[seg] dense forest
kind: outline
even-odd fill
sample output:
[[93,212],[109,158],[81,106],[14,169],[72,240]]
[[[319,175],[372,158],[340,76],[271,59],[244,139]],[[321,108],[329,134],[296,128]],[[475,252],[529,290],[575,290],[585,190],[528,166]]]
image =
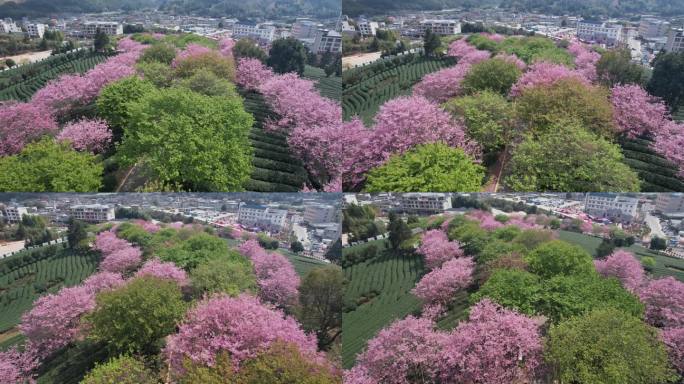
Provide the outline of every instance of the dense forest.
[[470,8],[489,6],[499,6],[503,8],[518,11],[528,11],[552,14],[575,14],[597,16],[620,16],[647,13],[667,15],[673,15],[684,14],[684,0],[575,0],[571,1],[561,0],[414,0],[344,0],[343,9],[344,13],[353,16],[364,14],[369,15],[386,13],[391,10],[419,10],[453,8],[459,7]]
[[5,17],[20,18],[24,16],[35,17],[55,15],[61,13],[71,13],[128,10],[137,10],[158,7],[162,10],[172,11],[181,14],[194,14],[210,16],[226,16],[242,18],[247,17],[260,17],[291,16],[308,14],[318,16],[334,16],[339,15],[341,2],[337,0],[252,0],[248,1],[234,0],[23,0],[0,2],[0,16]]

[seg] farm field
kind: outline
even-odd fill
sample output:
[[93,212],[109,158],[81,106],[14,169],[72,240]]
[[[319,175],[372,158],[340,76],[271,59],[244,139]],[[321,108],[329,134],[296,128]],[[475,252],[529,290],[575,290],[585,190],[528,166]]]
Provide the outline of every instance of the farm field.
[[[59,245],[53,247],[57,247],[57,255],[40,260],[11,271],[0,276],[0,333],[10,330],[19,323],[21,314],[31,308],[35,299],[46,292],[55,292],[65,286],[72,286],[78,284],[95,271],[97,264],[97,256],[93,254],[77,255]],[[20,337],[15,337],[0,338],[0,347],[5,347],[20,341]],[[19,256],[17,255],[3,260],[0,265]]]
[[321,95],[339,102],[342,96],[342,78],[338,76],[334,76],[326,77],[324,69],[319,68],[306,65],[303,77],[316,82],[316,87],[319,91]]
[[[342,359],[345,369],[353,366],[356,355],[364,349],[367,341],[371,338],[382,328],[393,321],[420,309],[420,301],[409,292],[422,276],[424,272],[423,260],[421,256],[413,254],[405,255],[394,254],[390,251],[383,251],[373,258],[345,269],[345,276],[349,282],[345,294],[345,304],[355,306],[354,310],[343,313]],[[364,244],[343,249],[343,254],[352,251],[358,251],[370,244]],[[379,244],[378,248],[384,250],[385,240],[380,240],[373,243]]]
[[0,100],[15,100],[26,101],[30,99],[34,93],[44,86],[51,80],[55,79],[63,74],[72,73],[83,73],[89,70],[98,64],[106,60],[108,56],[106,54],[87,52],[77,52],[52,56],[45,60],[2,72],[0,74]]
[[263,127],[266,120],[273,115],[265,103],[261,95],[253,92],[243,94],[245,110],[253,115],[255,122],[250,135],[254,153],[252,161],[253,167],[251,178],[244,186],[246,190],[258,192],[271,192],[275,191],[286,192],[296,192],[300,190],[306,181],[308,176],[300,161],[290,155],[286,137],[280,134],[272,132],[266,132]]
[[636,172],[642,181],[641,192],[675,192],[684,190],[684,181],[677,177],[678,167],[654,151],[651,146],[652,141],[644,138],[635,138],[633,139],[621,139],[619,143],[625,158],[625,163]]
[[387,101],[403,95],[411,94],[411,88],[425,75],[449,66],[454,63],[450,58],[438,59],[419,57],[414,60],[369,76],[365,76],[365,72],[370,72],[369,68],[379,65],[374,63],[372,66],[349,70],[347,76],[352,77],[359,75],[360,81],[345,81],[342,97],[343,115],[344,120],[348,120],[357,115],[367,124],[371,123],[380,106]]
[[[652,273],[655,277],[672,276],[684,282],[684,260],[660,255],[642,246],[635,244],[624,249],[633,253],[639,259],[648,256],[655,258],[657,264]],[[601,239],[591,236],[578,233],[560,230],[559,235],[560,239],[571,243],[579,245],[593,256],[597,256],[595,252],[601,241]]]

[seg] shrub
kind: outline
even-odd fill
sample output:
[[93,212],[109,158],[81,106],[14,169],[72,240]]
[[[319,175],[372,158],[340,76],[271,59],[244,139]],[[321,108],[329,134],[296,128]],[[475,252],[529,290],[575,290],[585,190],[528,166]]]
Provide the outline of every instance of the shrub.
[[530,271],[538,275],[546,278],[558,275],[582,275],[587,276],[596,275],[591,256],[585,251],[581,247],[557,240],[553,240],[539,246],[528,254],[524,259],[529,263]]
[[97,364],[83,379],[79,384],[155,384],[159,382],[158,378],[139,360],[130,356],[121,356],[110,360],[103,364]]
[[461,148],[451,148],[443,143],[420,145],[402,155],[394,155],[383,165],[369,171],[365,189],[370,192],[388,191],[403,192],[417,192],[432,191],[436,192],[459,191],[478,191],[481,187],[484,177],[484,168],[476,163]]
[[231,251],[230,256],[215,258],[202,261],[192,270],[190,274],[193,287],[200,292],[205,293],[215,293],[222,292],[234,297],[243,292],[257,292],[257,284],[251,263],[240,255],[234,255]]
[[91,328],[89,337],[96,340],[105,342],[111,351],[117,353],[153,353],[159,350],[161,338],[173,332],[185,312],[186,306],[182,299],[182,295],[179,286],[174,282],[168,280],[151,277],[141,277],[116,290],[103,292],[97,295],[96,300],[97,305],[94,311],[86,316],[86,321]]
[[164,43],[157,43],[145,49],[138,62],[157,62],[162,63],[168,66],[171,64],[176,56],[176,49],[174,46]]
[[493,58],[473,65],[463,81],[462,87],[466,93],[475,93],[479,91],[491,91],[503,95],[507,95],[511,88],[522,74],[522,72],[515,63],[510,62],[500,58]]

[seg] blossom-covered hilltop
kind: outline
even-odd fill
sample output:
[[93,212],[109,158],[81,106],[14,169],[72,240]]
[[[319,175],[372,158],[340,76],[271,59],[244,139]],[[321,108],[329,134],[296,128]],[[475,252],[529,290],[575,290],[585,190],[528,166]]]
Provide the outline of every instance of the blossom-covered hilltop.
[[[333,295],[324,294],[327,302],[321,305],[318,296],[327,290],[340,291],[331,282],[343,283],[342,270],[334,266],[309,266],[310,272],[298,276],[289,258],[277,251],[267,251],[247,232],[238,235],[224,230],[221,238],[210,228],[195,224],[172,223],[165,224],[133,219],[129,222],[88,226],[87,232],[70,229],[68,245],[46,245],[38,249],[49,254],[48,248],[65,255],[78,254],[98,260],[97,271],[75,285],[67,281],[61,289],[48,289],[22,315],[17,330],[21,337],[19,344],[0,353],[0,383],[13,384],[38,381],[96,383],[202,383],[211,382],[240,383],[301,383],[342,384],[342,374],[334,349],[339,340],[340,314],[333,311],[340,306]],[[19,253],[0,267],[6,269],[35,268],[35,253]],[[322,319],[318,311],[329,311]]]
[[[344,74],[343,110],[348,144],[348,161],[342,164],[342,182],[344,191],[448,192],[453,191],[483,192],[508,191],[642,191],[684,190],[684,125],[672,119],[671,112],[679,107],[676,100],[657,98],[647,91],[665,93],[648,81],[645,69],[631,61],[629,52],[602,49],[575,41],[556,41],[545,37],[476,33],[447,38],[430,51],[387,58],[366,66],[347,70]],[[654,78],[661,82],[666,74],[666,59],[655,60]]]

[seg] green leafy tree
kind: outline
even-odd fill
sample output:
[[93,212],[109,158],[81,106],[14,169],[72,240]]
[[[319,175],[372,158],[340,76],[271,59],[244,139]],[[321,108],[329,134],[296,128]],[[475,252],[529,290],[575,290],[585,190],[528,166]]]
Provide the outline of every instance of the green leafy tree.
[[429,57],[434,56],[437,50],[441,45],[441,41],[439,35],[433,33],[431,29],[427,28],[425,32],[423,39],[423,44],[424,54]]
[[609,50],[603,53],[600,59],[596,65],[597,74],[601,83],[611,88],[616,85],[621,84],[630,84],[645,85],[648,75],[644,67],[632,61],[630,51],[626,49],[619,49],[617,50]]
[[573,318],[551,327],[545,352],[545,358],[551,366],[553,376],[561,383],[595,383],[599,384],[626,383],[660,384],[675,381],[675,374],[669,367],[667,353],[664,345],[658,336],[658,330],[647,325],[639,319],[615,309],[595,310],[583,316]]
[[663,250],[667,249],[667,241],[666,239],[655,236],[651,238],[650,245],[650,249],[657,250]]
[[400,155],[394,155],[383,165],[369,171],[365,189],[370,192],[392,191],[397,192],[422,192],[429,191],[438,192],[461,191],[479,191],[482,185],[485,174],[484,168],[476,163],[460,148],[452,148],[442,143],[422,144],[412,150]]
[[543,283],[543,290],[537,306],[538,312],[548,317],[554,322],[585,314],[595,309],[614,308],[626,314],[639,318],[643,317],[644,307],[638,298],[623,288],[622,284],[615,278],[601,278],[594,275],[578,275],[564,276],[560,275],[551,278]]
[[573,191],[577,192],[596,191],[639,191],[640,183],[637,174],[623,163],[624,158],[618,146],[585,130],[580,123],[568,121],[553,124],[548,132],[536,138],[530,134],[515,148],[508,166],[505,182],[513,191]]
[[276,73],[283,73],[294,72],[300,75],[303,74],[307,57],[307,50],[301,41],[291,37],[288,38],[280,39],[274,41],[271,46],[267,60],[267,65],[271,67]]
[[109,36],[102,30],[99,27],[96,29],[96,33],[94,37],[94,47],[95,51],[99,51],[97,52],[103,51],[110,47],[110,43]]
[[87,249],[88,245],[84,243],[87,238],[87,227],[86,223],[80,220],[74,219],[73,217],[69,219],[67,232],[67,236],[68,244],[71,249]]
[[236,97],[237,95],[234,84],[229,81],[218,77],[213,73],[206,69],[202,69],[197,71],[189,77],[181,80],[179,83],[180,86],[187,88],[195,92],[208,96]]
[[265,63],[267,58],[266,52],[253,40],[248,38],[238,39],[233,48],[233,55],[236,61],[242,58],[255,58]]
[[493,58],[473,65],[463,81],[462,86],[465,92],[471,94],[480,91],[491,91],[499,94],[503,96],[509,93],[511,88],[522,74],[522,70],[519,69],[515,63],[498,58]]
[[586,275],[584,276],[596,275],[592,258],[589,254],[580,247],[560,240],[553,240],[542,244],[525,256],[525,261],[528,262],[530,271],[546,278],[558,275]]
[[468,220],[468,221],[456,226],[450,227],[448,234],[450,240],[457,240],[461,243],[461,247],[467,255],[477,256],[481,252],[490,240],[488,232],[480,227],[478,222]]
[[[105,86],[101,91],[97,101],[97,107],[99,116],[105,119],[112,131],[113,139],[116,142],[120,141],[123,135],[124,129],[130,120],[129,103],[133,102],[154,91],[155,87],[152,83],[143,80],[137,77],[128,77]],[[145,66],[150,66],[154,63],[146,63]]]
[[15,235],[17,239],[23,239],[26,245],[38,245],[53,240],[55,236],[54,235],[47,225],[47,221],[41,216],[24,214],[21,219],[17,227]]
[[494,271],[489,278],[471,298],[471,303],[479,302],[483,298],[489,298],[503,306],[510,308],[527,315],[534,315],[538,312],[536,307],[542,295],[542,282],[539,276],[522,270],[512,269],[500,269]]
[[343,297],[346,281],[342,269],[337,266],[326,266],[312,269],[308,272],[302,281],[299,288],[299,300],[301,304],[298,317],[304,329],[309,332],[313,332],[317,335],[319,349],[328,350],[341,334]]
[[531,250],[544,243],[551,241],[555,238],[554,232],[548,230],[538,229],[533,229],[527,230],[521,232],[513,241],[518,244],[524,247],[528,250]]
[[185,313],[186,305],[183,301],[180,288],[175,282],[151,277],[144,277],[135,279],[121,288],[111,291],[104,291],[96,296],[96,309],[84,317],[91,328],[89,337],[95,340],[105,342],[110,350],[115,353],[156,353],[160,347],[162,338],[175,331],[177,324]]
[[81,380],[80,384],[157,384],[160,380],[152,371],[145,367],[144,363],[133,357],[124,355],[112,359],[102,364],[98,364]]
[[588,86],[574,79],[566,79],[547,86],[540,86],[527,89],[516,100],[516,112],[518,117],[525,125],[528,131],[537,133],[548,132],[558,129],[558,123],[574,120],[578,122],[589,131],[604,137],[613,137],[616,130],[613,120],[613,111],[608,96],[608,90],[602,87]]
[[200,294],[207,293],[225,293],[231,296],[236,296],[243,292],[257,292],[257,287],[256,278],[251,263],[247,260],[237,255],[230,253],[228,257],[223,257],[213,258],[200,262],[190,273],[193,288]]
[[229,257],[233,260],[242,260],[241,256],[229,251],[224,240],[204,232],[200,232],[188,238],[173,245],[165,247],[156,251],[155,254],[163,261],[173,262],[178,266],[187,270],[192,270],[202,263],[211,260]]
[[169,44],[165,43],[157,43],[145,49],[138,62],[157,62],[165,64],[170,65],[175,57],[177,52],[175,47]]
[[13,59],[9,58],[8,57],[5,61],[5,65],[9,68],[15,67],[16,63]]
[[404,241],[408,240],[411,236],[411,230],[405,222],[401,218],[397,217],[395,213],[390,213],[389,220],[389,228],[388,226],[389,234],[389,241],[392,249],[398,249]]
[[647,87],[649,92],[654,95],[660,97],[674,110],[680,107],[684,100],[684,52],[676,52],[666,53],[662,52],[657,55],[652,64],[654,68],[652,75]]
[[124,138],[119,148],[118,154],[124,164],[132,165],[141,162],[154,171],[162,183],[180,185],[184,190],[219,191],[239,191],[251,172],[251,149],[248,135],[253,122],[252,116],[246,112],[239,97],[210,97],[178,88],[155,90],[146,94],[137,102],[128,106],[129,120]]
[[102,183],[101,179],[104,168],[95,155],[85,152],[81,153],[72,149],[69,143],[58,143],[52,138],[46,137],[39,141],[28,145],[18,154],[0,158],[0,192],[93,192],[98,191]]
[[641,258],[641,263],[644,269],[648,271],[653,271],[657,264],[656,259],[652,257],[648,256]]
[[136,66],[137,72],[148,82],[159,88],[169,87],[173,84],[174,76],[174,70],[168,65],[155,61],[148,62],[139,62]]
[[200,71],[209,71],[219,78],[231,81],[234,81],[235,77],[235,64],[233,60],[227,57],[225,57],[215,51],[213,51],[197,56],[192,56],[184,59],[175,65],[175,76],[179,78],[188,78]]
[[598,258],[602,258],[612,254],[615,249],[615,245],[612,241],[606,240],[604,239],[599,245],[596,250],[596,255]]
[[478,255],[477,260],[478,263],[483,264],[497,259],[505,255],[516,254],[524,254],[526,250],[524,246],[510,241],[495,239],[493,239],[486,244]]
[[290,245],[290,250],[295,253],[299,253],[304,251],[304,248],[301,242],[297,241],[293,241]]
[[515,109],[512,103],[509,103],[506,98],[492,91],[485,91],[476,94],[450,100],[445,105],[446,110],[452,113],[454,116],[463,118],[469,135],[481,144],[489,152],[496,151],[510,142],[512,138],[513,130],[515,126]]

